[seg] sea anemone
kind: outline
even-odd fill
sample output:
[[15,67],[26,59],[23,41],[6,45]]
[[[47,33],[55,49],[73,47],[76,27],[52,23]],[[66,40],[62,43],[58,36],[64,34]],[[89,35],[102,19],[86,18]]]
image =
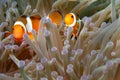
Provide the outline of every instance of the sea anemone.
[[[120,12],[120,0],[0,0],[0,80],[120,80],[119,72],[120,74],[120,42],[119,38],[120,34],[120,20],[119,16]],[[18,18],[23,15],[30,16],[37,15],[41,16],[40,24],[37,32],[34,28],[31,32],[33,35],[33,39],[32,41],[26,32],[23,36],[23,41],[19,42],[15,40],[12,29],[15,22]],[[79,29],[79,34],[75,37],[71,37],[74,28],[67,26],[64,21],[64,16],[69,13],[74,13],[79,18],[77,21]],[[62,14],[63,19],[60,24],[61,25],[57,25],[47,16],[53,11],[58,11]]]

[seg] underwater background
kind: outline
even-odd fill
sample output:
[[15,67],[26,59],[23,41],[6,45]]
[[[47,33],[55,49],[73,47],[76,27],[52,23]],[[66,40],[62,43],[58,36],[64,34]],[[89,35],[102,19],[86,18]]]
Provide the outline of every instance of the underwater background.
[[[0,80],[120,80],[120,39],[119,41],[120,35],[120,0],[0,0]],[[38,31],[30,28],[30,22],[25,27],[28,25],[27,29],[31,31],[32,40],[28,33],[23,33],[22,40],[18,40],[15,35],[14,31],[16,28],[19,33],[20,29],[14,27],[15,25],[14,23],[20,19],[23,23],[25,19],[29,17],[33,20],[38,18],[40,24],[38,26],[35,20],[34,24],[38,27]],[[70,23],[73,19],[74,23],[72,26],[67,24],[67,22]],[[65,17],[68,15],[74,15],[71,17]],[[54,20],[57,22],[55,24]]]

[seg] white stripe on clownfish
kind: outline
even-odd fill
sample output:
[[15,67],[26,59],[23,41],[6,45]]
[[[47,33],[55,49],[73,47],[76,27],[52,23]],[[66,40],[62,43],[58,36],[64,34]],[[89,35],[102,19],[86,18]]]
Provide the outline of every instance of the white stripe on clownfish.
[[27,16],[26,21],[27,21],[26,28],[28,32],[32,32],[33,28],[32,25],[32,21],[29,16],[28,18]]

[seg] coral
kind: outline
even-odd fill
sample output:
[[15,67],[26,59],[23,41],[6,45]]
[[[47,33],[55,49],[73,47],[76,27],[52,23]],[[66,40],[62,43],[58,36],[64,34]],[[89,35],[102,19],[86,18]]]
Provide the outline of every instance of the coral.
[[[120,78],[119,73],[120,75],[120,39],[119,41],[120,35],[120,19],[119,15],[120,11],[120,0],[0,0],[0,80],[119,80]],[[37,15],[41,16],[41,18],[38,32],[32,29],[32,33],[35,40],[30,40],[29,36],[25,33],[23,37],[23,42],[17,42],[14,37],[12,33],[12,29],[15,21],[22,15],[31,16]],[[64,18],[66,14],[71,12],[76,14],[80,19],[77,21],[79,25],[79,29],[80,33],[76,33],[78,34],[77,38],[71,37],[73,29],[72,27],[66,27],[65,22],[64,24],[64,19],[59,26],[53,23],[50,18],[48,18],[49,13],[53,11],[59,11]]]

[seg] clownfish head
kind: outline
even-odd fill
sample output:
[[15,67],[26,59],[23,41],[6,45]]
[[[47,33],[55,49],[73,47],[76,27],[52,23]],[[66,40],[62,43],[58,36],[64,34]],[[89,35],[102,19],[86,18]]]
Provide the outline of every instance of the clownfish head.
[[13,34],[15,39],[19,41],[22,41],[24,33],[26,33],[26,28],[24,24],[20,21],[19,21],[15,22],[15,23],[13,27]]
[[76,15],[73,13],[69,13],[65,15],[64,22],[66,25],[66,26],[71,27],[75,26],[77,19],[76,20]]
[[58,27],[60,25],[63,19],[63,18],[62,14],[58,11],[54,11],[50,12],[48,16],[51,20],[51,21],[57,25]]

